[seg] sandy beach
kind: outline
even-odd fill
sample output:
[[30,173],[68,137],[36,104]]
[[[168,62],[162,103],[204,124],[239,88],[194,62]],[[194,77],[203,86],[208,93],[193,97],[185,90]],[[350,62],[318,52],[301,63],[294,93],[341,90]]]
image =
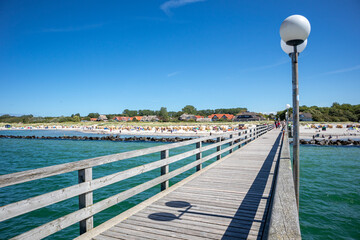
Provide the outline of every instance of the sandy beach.
[[[153,136],[176,137],[176,136],[183,137],[196,137],[214,135],[222,134],[226,132],[233,132],[238,130],[238,124],[228,125],[217,125],[208,125],[200,126],[202,125],[187,126],[177,125],[161,127],[142,126],[138,125],[131,126],[127,125],[107,126],[91,125],[79,126],[75,125],[71,126],[64,125],[42,126],[43,125],[33,126],[18,126],[7,128],[1,125],[0,130],[51,130],[74,131],[88,133],[122,135],[133,136]],[[313,138],[318,139],[341,139],[360,139],[360,129],[358,128],[359,124],[342,124],[332,123],[332,124],[309,124],[300,126],[300,139],[308,140]],[[255,127],[255,124],[245,124],[245,128]],[[322,130],[322,126],[326,126],[326,130]],[[349,125],[355,126],[352,128],[348,128]],[[342,126],[342,128],[336,127],[340,125]],[[331,125],[332,128],[328,126]]]
[[[321,124],[315,124],[316,128],[311,128],[311,125],[301,126],[300,127],[300,139],[303,139],[308,140],[313,138],[318,139],[338,139],[342,140],[349,139],[360,139],[360,129],[355,127],[353,128],[347,128],[346,126],[351,124],[340,124],[344,127],[340,128],[336,128],[337,124],[332,124],[333,128],[326,127],[326,130],[322,130],[320,126]],[[327,126],[327,124],[322,124],[323,125]]]

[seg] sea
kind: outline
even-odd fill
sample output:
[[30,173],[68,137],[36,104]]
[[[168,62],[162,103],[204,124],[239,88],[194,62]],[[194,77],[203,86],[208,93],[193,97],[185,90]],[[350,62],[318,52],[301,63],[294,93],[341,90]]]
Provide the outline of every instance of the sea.
[[[344,146],[322,146],[300,145],[300,224],[303,239],[360,239],[360,147]],[[0,175],[86,159],[94,157],[157,146],[168,143],[142,142],[83,141],[73,140],[17,139],[4,139],[0,140]],[[78,197],[72,198],[0,223],[0,239],[8,239],[36,227],[61,217],[78,209]],[[7,187],[0,189],[0,206],[70,186],[77,183],[77,172],[72,172],[55,176]],[[100,201],[117,193],[126,190],[161,175],[157,169],[94,191],[94,202]],[[126,200],[94,216],[95,226],[138,204],[161,191],[157,186]],[[125,160],[93,168],[93,179],[161,159],[159,154],[151,154],[149,155]],[[90,136],[99,135],[72,131],[50,130],[5,130],[0,131],[0,135],[71,136]],[[46,239],[71,239],[78,236],[78,223],[52,235]],[[170,180],[170,186],[194,173],[196,169],[192,169]],[[182,166],[194,160],[194,156],[170,165],[170,171]],[[169,155],[174,155],[184,151],[194,149],[194,146],[188,146],[171,150]],[[211,159],[205,166],[215,161]],[[205,156],[213,152],[208,151]]]

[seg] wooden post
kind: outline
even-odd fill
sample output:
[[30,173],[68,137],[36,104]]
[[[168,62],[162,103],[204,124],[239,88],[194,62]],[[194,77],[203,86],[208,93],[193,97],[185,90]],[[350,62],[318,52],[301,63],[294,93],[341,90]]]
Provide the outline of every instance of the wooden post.
[[[81,209],[89,206],[93,204],[93,192],[90,192],[79,195],[79,209]],[[93,180],[92,179],[92,168],[88,168],[84,169],[78,170],[78,182],[81,183],[89,181]],[[92,229],[93,227],[93,217],[90,217],[79,222],[80,226],[80,235]]]
[[[164,175],[168,173],[169,171],[169,165],[164,165],[166,166],[161,167],[161,175]],[[162,191],[168,188],[169,186],[169,180],[167,180],[161,183],[161,191]],[[161,151],[161,159],[164,159],[169,157],[169,151],[168,149],[166,150]]]
[[[220,154],[217,156],[217,160],[220,160],[221,158],[221,154]],[[218,152],[221,151],[221,146],[218,146],[217,149]],[[217,142],[220,142],[221,141],[221,137],[218,137],[217,140]]]
[[[235,141],[231,141],[229,144],[229,146],[232,146],[234,142]],[[229,152],[230,155],[233,151],[233,149],[230,149]],[[230,139],[234,137],[233,136],[231,133],[230,138]]]
[[[201,149],[202,145],[202,144],[201,140],[200,142],[196,143],[196,147],[197,149]],[[196,155],[196,160],[198,160],[202,158],[202,152],[198,153]],[[202,163],[200,163],[200,164],[196,166],[196,171],[200,171],[202,168]]]
[[[239,131],[238,136],[241,136],[241,132],[240,133]],[[238,148],[242,147],[241,146],[241,144],[239,144]],[[240,141],[241,141],[240,137],[239,140]]]

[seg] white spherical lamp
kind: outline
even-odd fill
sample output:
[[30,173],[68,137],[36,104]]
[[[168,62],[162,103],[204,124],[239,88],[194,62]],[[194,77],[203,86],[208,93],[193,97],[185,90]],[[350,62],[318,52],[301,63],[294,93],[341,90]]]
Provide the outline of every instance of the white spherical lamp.
[[289,109],[290,108],[290,104],[286,104],[286,109]]
[[[281,42],[281,47],[284,52],[288,54],[293,53],[294,51],[294,47],[286,44],[282,39]],[[303,43],[297,46],[297,52],[300,53],[306,48],[307,42],[307,38]]]
[[283,41],[288,45],[292,46],[299,45],[305,41],[308,37],[310,33],[311,29],[310,23],[309,22],[304,16],[298,15],[292,15],[285,19],[282,23],[280,29],[280,35]]

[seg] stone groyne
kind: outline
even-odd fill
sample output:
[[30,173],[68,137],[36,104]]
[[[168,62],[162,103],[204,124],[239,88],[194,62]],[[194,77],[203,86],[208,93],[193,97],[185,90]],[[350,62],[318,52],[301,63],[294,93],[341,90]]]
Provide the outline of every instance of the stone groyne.
[[[87,140],[100,141],[98,140],[107,141],[132,142],[138,141],[145,142],[170,142],[168,143],[176,142],[180,142],[190,140],[194,138],[191,138],[169,137],[138,137],[134,136],[128,137],[121,137],[117,135],[115,136],[112,135],[108,136],[97,137],[95,136],[33,136],[25,136],[5,135],[0,135],[0,138],[23,139],[37,139],[60,140]],[[217,139],[209,139],[204,142],[207,143],[215,143]]]
[[314,139],[308,140],[304,139],[300,139],[300,144],[309,145],[309,144],[313,145],[328,146],[326,145],[333,146],[360,146],[360,141],[351,139]]

